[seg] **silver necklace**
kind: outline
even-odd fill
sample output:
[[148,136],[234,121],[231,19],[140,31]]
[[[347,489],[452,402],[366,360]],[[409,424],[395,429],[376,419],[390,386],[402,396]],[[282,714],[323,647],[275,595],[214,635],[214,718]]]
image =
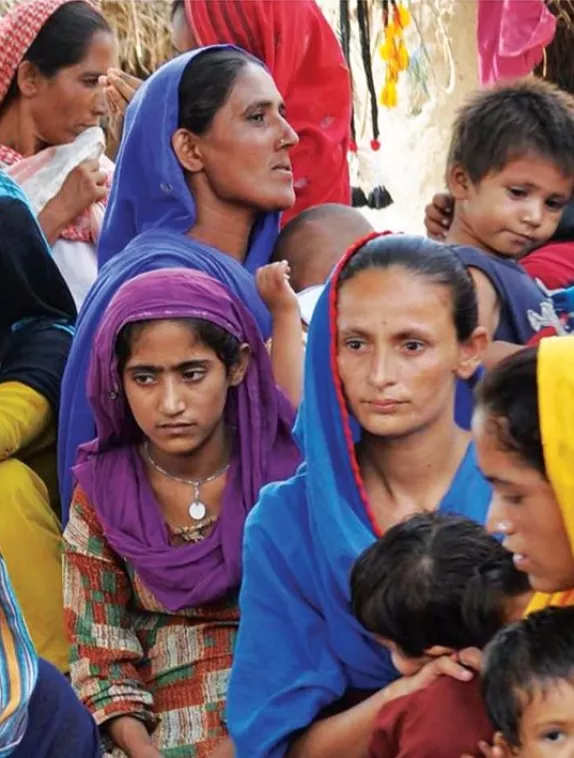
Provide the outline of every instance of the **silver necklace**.
[[210,476],[198,480],[182,478],[172,474],[163,468],[154,460],[149,451],[149,444],[147,440],[143,446],[144,454],[150,465],[163,475],[168,478],[183,484],[194,486],[194,495],[193,500],[188,508],[188,512],[191,519],[195,521],[201,521],[206,517],[207,511],[207,506],[200,498],[200,488],[205,484],[212,482],[219,478],[228,471],[230,467],[230,462]]

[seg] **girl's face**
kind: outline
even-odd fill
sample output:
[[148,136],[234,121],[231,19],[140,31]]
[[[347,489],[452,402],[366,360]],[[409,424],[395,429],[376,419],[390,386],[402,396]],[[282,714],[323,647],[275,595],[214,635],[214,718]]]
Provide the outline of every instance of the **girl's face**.
[[518,454],[504,450],[499,443],[497,431],[503,420],[494,420],[480,408],[473,417],[473,435],[476,445],[478,463],[484,475],[493,485],[494,493],[488,516],[487,526],[490,532],[504,535],[504,546],[513,553],[516,567],[527,574],[532,588],[538,591],[550,593],[574,588],[574,560],[558,502],[549,481],[537,470],[525,462]]
[[289,151],[298,141],[298,137],[287,121],[284,103],[269,73],[262,66],[248,62],[238,74],[227,100],[215,115],[212,124],[205,134],[198,136],[179,128],[173,138],[173,147],[182,165],[191,175],[192,189],[199,203],[213,204],[213,199],[238,208],[253,209],[258,212],[277,212],[291,207],[295,201],[292,169]]
[[131,339],[131,350],[122,375],[126,398],[135,420],[145,436],[155,448],[167,454],[187,455],[204,446],[221,427],[229,388],[240,384],[244,377],[248,362],[248,350],[242,348],[242,358],[229,372],[213,350],[202,342],[188,325],[174,321],[152,321],[135,331]]
[[338,309],[338,369],[350,411],[365,431],[374,436],[396,438],[412,434],[446,417],[454,418],[454,390],[456,377],[469,378],[479,364],[485,340],[484,332],[480,329],[464,344],[458,342],[453,318],[451,293],[447,287],[436,284],[397,266],[386,269],[374,268],[361,272],[340,287]]

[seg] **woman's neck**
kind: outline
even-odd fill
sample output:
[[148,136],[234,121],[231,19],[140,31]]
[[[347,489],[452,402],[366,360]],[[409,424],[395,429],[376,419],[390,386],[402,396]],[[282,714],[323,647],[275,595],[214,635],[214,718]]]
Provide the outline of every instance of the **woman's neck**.
[[187,235],[198,241],[211,246],[243,263],[248,252],[250,235],[257,213],[246,208],[236,207],[220,201],[212,196],[207,198],[196,195],[197,220]]
[[32,123],[29,119],[25,118],[18,106],[18,102],[14,102],[7,107],[0,115],[0,145],[8,147],[24,157],[28,157],[36,154],[43,146],[35,134],[35,130]]
[[178,455],[164,452],[152,443],[148,443],[148,453],[156,464],[173,476],[193,480],[202,480],[209,477],[229,463],[231,452],[231,438],[227,428],[222,421],[208,438],[194,452]]
[[451,415],[408,436],[390,439],[365,435],[357,450],[359,464],[369,499],[379,526],[384,530],[415,512],[435,510],[448,490],[468,447],[471,436],[455,425]]

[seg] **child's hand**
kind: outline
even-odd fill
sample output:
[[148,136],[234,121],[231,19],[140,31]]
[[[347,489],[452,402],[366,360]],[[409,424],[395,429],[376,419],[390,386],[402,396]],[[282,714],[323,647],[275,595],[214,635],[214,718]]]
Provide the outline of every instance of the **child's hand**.
[[261,267],[256,273],[256,283],[259,294],[272,315],[275,316],[280,313],[289,312],[298,312],[299,308],[297,298],[289,279],[290,270],[286,260]]
[[[494,744],[491,746],[484,742],[480,742],[478,746],[481,755],[485,758],[511,758],[512,752],[500,732],[496,732],[494,739]],[[460,758],[474,758],[474,755],[464,755]]]

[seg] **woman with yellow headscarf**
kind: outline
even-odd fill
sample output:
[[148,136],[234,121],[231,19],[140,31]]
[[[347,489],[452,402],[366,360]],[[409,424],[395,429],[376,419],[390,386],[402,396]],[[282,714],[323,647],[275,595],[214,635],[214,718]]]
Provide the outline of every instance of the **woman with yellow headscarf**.
[[505,360],[486,377],[479,389],[473,427],[479,467],[495,488],[487,525],[491,531],[503,535],[505,547],[513,553],[516,567],[527,574],[535,594],[527,609],[527,614],[551,605],[574,605],[574,336],[546,338],[538,347],[526,349]]

